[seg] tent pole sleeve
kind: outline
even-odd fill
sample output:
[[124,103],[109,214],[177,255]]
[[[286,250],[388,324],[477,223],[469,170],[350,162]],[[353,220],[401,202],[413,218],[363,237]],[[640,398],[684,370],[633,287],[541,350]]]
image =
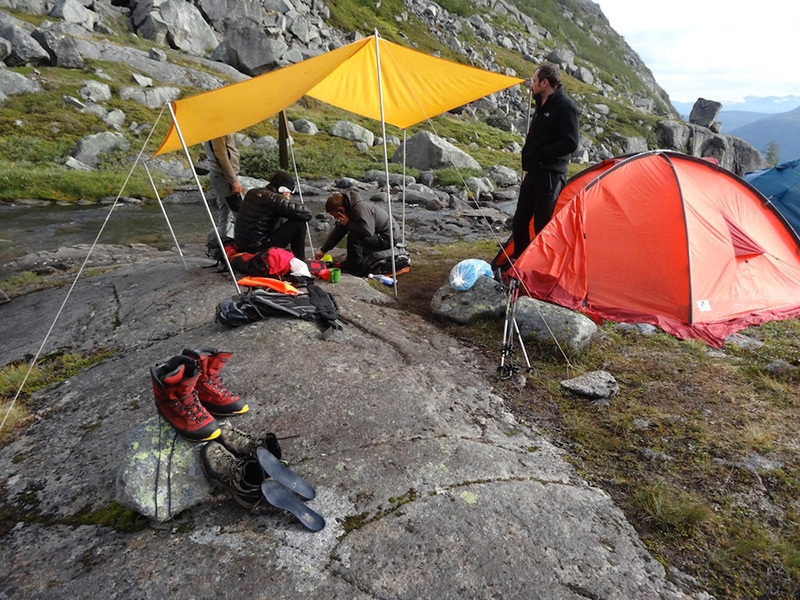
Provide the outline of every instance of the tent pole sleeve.
[[164,217],[173,240],[184,265],[184,269],[188,271],[188,266],[170,221],[159,193],[153,179],[146,160],[142,163],[149,179],[161,210]]
[[391,204],[391,188],[389,179],[388,160],[388,153],[386,135],[386,125],[384,107],[381,72],[381,65],[379,39],[377,30],[376,28],[375,36],[378,94],[380,101],[380,109],[382,133],[386,185],[387,203],[389,219],[389,229],[391,254],[392,272],[394,283],[393,289],[395,298],[398,296],[398,289],[397,274],[395,256],[395,245]]
[[171,117],[177,134],[184,152],[193,174],[196,184],[201,196],[217,240],[230,275],[237,293],[241,293],[236,277],[226,253],[224,251],[224,245],[217,229],[216,223],[210,209],[207,199],[203,190],[187,147],[174,111],[174,106],[172,102],[168,104]]

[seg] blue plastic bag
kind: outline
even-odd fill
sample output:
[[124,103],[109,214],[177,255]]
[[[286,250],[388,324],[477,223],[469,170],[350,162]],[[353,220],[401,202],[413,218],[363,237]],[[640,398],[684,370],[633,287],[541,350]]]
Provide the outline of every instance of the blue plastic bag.
[[452,268],[449,277],[449,283],[454,290],[462,291],[470,289],[481,276],[493,278],[493,273],[490,264],[483,260],[479,259],[467,259],[460,262]]

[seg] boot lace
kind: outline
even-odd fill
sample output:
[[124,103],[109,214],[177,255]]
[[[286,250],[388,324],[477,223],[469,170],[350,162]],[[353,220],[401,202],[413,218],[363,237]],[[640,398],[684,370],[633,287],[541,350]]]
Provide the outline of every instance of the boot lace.
[[237,395],[227,389],[222,381],[221,377],[217,374],[213,375],[210,375],[207,381],[208,386],[212,388],[215,393],[224,398],[232,398]]
[[192,390],[190,394],[181,398],[174,402],[179,411],[185,414],[188,419],[198,422],[202,421],[208,413],[207,412],[200,402],[199,397],[196,390]]

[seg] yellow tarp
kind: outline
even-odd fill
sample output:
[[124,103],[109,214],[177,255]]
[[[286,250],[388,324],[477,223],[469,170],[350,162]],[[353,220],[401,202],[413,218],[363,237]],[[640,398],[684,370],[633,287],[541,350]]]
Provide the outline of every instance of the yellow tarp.
[[[522,79],[503,75],[445,60],[371,36],[321,55],[241,82],[173,102],[173,111],[185,144],[190,146],[230,133],[239,131],[273,116],[307,95],[348,111],[380,121],[381,111],[377,66],[380,61],[380,75],[385,122],[403,129],[449,110],[520,83]],[[182,148],[174,122],[155,156]]]

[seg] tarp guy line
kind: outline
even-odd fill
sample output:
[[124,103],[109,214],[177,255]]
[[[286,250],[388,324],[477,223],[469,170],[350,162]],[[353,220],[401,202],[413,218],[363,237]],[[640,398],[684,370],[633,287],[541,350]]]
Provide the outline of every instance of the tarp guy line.
[[143,165],[157,199],[159,206],[164,217],[173,240],[182,260],[185,270],[188,270],[188,266],[170,221],[165,209],[165,208],[146,161],[143,161]]
[[163,107],[140,150],[123,184],[114,201],[111,205],[98,233],[94,240],[69,289],[46,334],[34,356],[27,371],[5,414],[0,424],[0,432],[2,430],[20,395],[48,340],[70,297],[72,292],[85,269],[90,257],[109,221],[114,209],[118,205],[120,198],[132,175],[133,171],[141,158],[148,143],[163,113]]

